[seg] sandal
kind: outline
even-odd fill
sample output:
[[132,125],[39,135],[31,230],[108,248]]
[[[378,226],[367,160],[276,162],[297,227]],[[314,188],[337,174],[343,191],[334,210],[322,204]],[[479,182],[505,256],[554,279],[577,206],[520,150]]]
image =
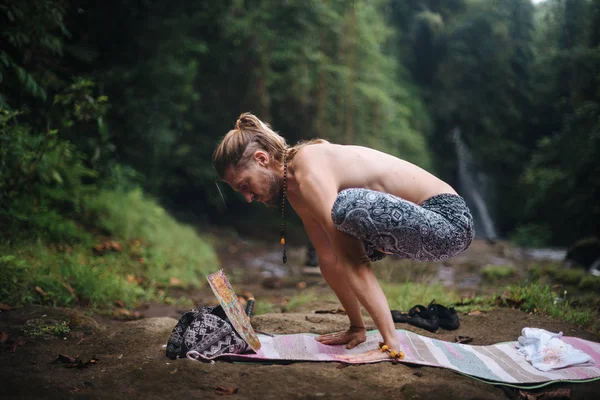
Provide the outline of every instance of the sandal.
[[439,326],[444,329],[451,330],[459,329],[460,324],[457,312],[455,311],[453,307],[446,307],[442,305],[435,303],[435,298],[428,306],[429,310],[437,315],[439,320]]
[[427,307],[421,305],[417,305],[411,308],[408,313],[402,313],[396,310],[391,310],[392,317],[395,323],[407,323],[427,330],[431,332],[436,332],[439,327],[450,330],[457,329],[460,325],[457,313],[452,306],[449,308],[436,303],[434,298]]
[[393,319],[395,323],[408,323],[412,325],[435,333],[439,327],[439,320],[436,313],[428,308],[421,305],[416,305],[410,309],[408,313],[402,313],[396,310],[391,311]]

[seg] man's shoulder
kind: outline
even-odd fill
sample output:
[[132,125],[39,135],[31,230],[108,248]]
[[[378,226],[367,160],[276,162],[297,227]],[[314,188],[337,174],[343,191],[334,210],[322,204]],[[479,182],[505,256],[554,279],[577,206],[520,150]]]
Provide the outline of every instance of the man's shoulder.
[[332,151],[332,144],[328,143],[321,143],[317,144],[312,144],[301,147],[294,156],[293,164],[296,171],[308,173],[317,170],[322,167],[326,159],[326,155]]

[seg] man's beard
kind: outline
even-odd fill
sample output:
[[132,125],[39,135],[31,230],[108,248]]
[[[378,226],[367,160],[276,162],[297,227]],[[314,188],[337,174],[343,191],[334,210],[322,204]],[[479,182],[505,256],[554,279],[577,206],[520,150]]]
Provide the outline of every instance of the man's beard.
[[269,185],[268,198],[263,201],[267,206],[272,207],[278,207],[281,203],[281,199],[283,192],[283,178],[276,175],[269,175]]

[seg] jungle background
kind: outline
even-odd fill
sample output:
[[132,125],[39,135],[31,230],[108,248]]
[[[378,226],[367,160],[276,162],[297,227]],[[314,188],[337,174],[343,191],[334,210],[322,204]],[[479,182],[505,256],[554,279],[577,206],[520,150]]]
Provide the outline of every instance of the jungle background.
[[[249,111],[271,124],[290,143],[318,137],[339,143],[369,146],[411,161],[450,183],[465,197],[475,216],[477,238],[465,254],[443,263],[416,263],[386,259],[374,268],[392,308],[403,310],[435,299],[460,311],[466,334],[479,335],[479,344],[516,338],[521,321],[595,336],[600,330],[600,153],[600,0],[233,0],[211,1],[157,0],[0,0],[0,351],[12,368],[0,373],[15,391],[50,387],[59,395],[94,390],[93,376],[84,382],[47,368],[42,347],[59,351],[62,341],[39,342],[40,338],[62,338],[83,353],[113,346],[92,338],[101,327],[144,318],[162,329],[153,340],[163,343],[174,320],[153,322],[152,317],[177,317],[192,307],[216,302],[206,283],[206,275],[224,267],[236,290],[254,292],[258,327],[275,332],[343,330],[343,321],[316,322],[301,313],[331,307],[330,313],[344,314],[318,273],[306,274],[309,242],[298,218],[289,211],[287,219],[290,262],[282,267],[278,211],[247,203],[218,178],[211,164],[213,150],[241,113]],[[163,364],[144,378],[137,365],[146,349],[134,347],[139,338],[129,326],[131,363],[119,368],[123,354],[108,355],[106,388],[121,381],[120,394],[138,390],[159,396],[150,383],[195,376],[193,367],[181,378]],[[300,366],[288,367],[308,382],[321,382],[324,390],[369,390],[351,379],[332,387],[331,370]],[[492,396],[485,385],[474,386],[443,370],[430,383],[446,394],[451,380],[459,398]],[[298,394],[297,380],[283,387]],[[286,371],[268,370],[286,382]],[[204,389],[214,393],[212,377]],[[358,381],[371,379],[367,368]],[[264,386],[254,394],[266,399]],[[416,379],[408,368],[403,379]]]
[[[108,305],[118,298],[127,305],[145,297],[156,298],[169,283],[200,284],[218,265],[214,234],[277,242],[279,220],[273,210],[248,205],[218,178],[210,162],[213,150],[241,113],[249,110],[268,122],[291,143],[320,136],[334,142],[370,146],[414,162],[452,184],[467,199],[475,215],[478,239],[501,240],[522,248],[589,246],[575,262],[589,268],[598,256],[600,168],[600,0],[505,0],[315,1],[237,0],[217,2],[151,1],[18,0],[0,2],[0,247],[0,301],[9,304],[32,303]],[[290,242],[305,247],[308,242],[298,218],[289,216]]]

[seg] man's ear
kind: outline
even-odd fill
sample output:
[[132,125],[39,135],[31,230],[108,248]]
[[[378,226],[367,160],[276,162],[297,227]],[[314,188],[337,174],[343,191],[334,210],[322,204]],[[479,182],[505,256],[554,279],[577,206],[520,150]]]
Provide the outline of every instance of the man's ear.
[[254,154],[254,158],[260,167],[268,167],[270,160],[269,154],[262,150],[256,150]]

